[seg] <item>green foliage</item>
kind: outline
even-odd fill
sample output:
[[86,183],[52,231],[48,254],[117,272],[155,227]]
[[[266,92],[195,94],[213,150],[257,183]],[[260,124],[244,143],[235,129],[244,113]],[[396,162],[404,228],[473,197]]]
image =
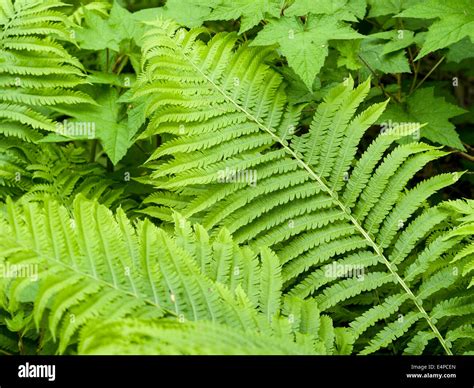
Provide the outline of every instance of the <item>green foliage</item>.
[[335,16],[310,16],[303,25],[299,19],[291,17],[286,17],[275,21],[271,21],[258,35],[251,45],[271,45],[277,42],[281,50],[283,55],[288,59],[288,63],[293,69],[303,80],[308,88],[311,88],[314,78],[322,67],[328,54],[328,41],[339,39],[354,39],[361,38],[361,35],[342,23]]
[[224,20],[237,19],[241,18],[240,32],[244,32],[255,26],[262,20],[266,18],[279,16],[284,2],[281,0],[240,0],[236,1],[230,0],[218,0],[211,3],[212,11],[207,19],[208,20]]
[[370,7],[368,15],[370,17],[376,17],[400,13],[400,12],[409,7],[419,3],[424,0],[368,0],[367,2]]
[[88,50],[102,50],[108,48],[115,51],[120,51],[120,46],[125,41],[129,41],[133,40],[136,44],[139,42],[142,32],[142,28],[133,18],[132,14],[114,2],[109,15],[103,13],[101,8],[99,13],[97,8],[86,7],[81,18],[79,20],[81,25],[75,26],[75,32],[77,41],[81,48]]
[[447,2],[440,0],[428,0],[412,6],[402,12],[399,16],[411,18],[433,19],[437,19],[429,28],[422,49],[418,55],[418,59],[433,51],[447,47],[459,41],[465,37],[470,37],[471,41],[474,40],[474,5],[472,1],[468,0],[455,0]]
[[84,105],[71,107],[58,107],[57,111],[70,116],[69,123],[93,123],[93,137],[100,139],[105,152],[111,160],[113,164],[117,164],[124,156],[132,143],[132,138],[137,130],[137,125],[131,125],[128,117],[123,114],[124,107],[119,101],[119,96],[117,90],[108,88],[103,91],[98,89],[99,94],[96,96],[97,106]]
[[[364,63],[373,70],[385,73],[410,73],[410,68],[409,63],[403,50],[400,50],[412,43],[409,31],[400,30],[403,32],[392,31],[373,34],[366,38],[360,45],[359,57],[362,62],[357,68],[361,68]],[[398,37],[402,35],[402,40]]]
[[474,237],[472,98],[474,25],[472,1],[464,0],[162,0],[58,1],[0,0],[0,354],[302,354],[309,355],[370,354],[473,354],[474,282]]
[[[431,87],[417,90],[412,95],[408,97],[405,105],[400,104],[391,106],[384,114],[381,119],[388,120],[392,120],[393,122],[426,123],[427,125],[421,129],[421,136],[434,142],[447,145],[454,148],[463,150],[465,149],[455,130],[455,126],[448,121],[452,118],[466,112],[457,106],[446,102],[444,98],[434,96],[434,89]],[[436,109],[431,108],[436,107]]]

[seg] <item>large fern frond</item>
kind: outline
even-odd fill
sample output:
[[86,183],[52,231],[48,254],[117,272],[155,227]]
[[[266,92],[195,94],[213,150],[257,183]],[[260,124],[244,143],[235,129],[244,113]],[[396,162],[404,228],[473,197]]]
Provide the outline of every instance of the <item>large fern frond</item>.
[[[168,21],[159,21],[148,32],[143,46],[144,70],[135,87],[136,98],[147,96],[150,123],[143,136],[162,135],[163,143],[150,158],[151,177],[141,180],[152,184],[160,190],[147,200],[155,206],[143,211],[171,221],[171,202],[184,216],[199,220],[205,228],[215,230],[225,227],[239,243],[248,243],[252,247],[268,246],[277,253],[283,266],[281,276],[289,295],[315,298],[320,309],[330,311],[336,315],[346,307],[357,306],[351,324],[357,336],[371,328],[356,346],[365,354],[387,347],[395,341],[400,348],[409,340],[408,349],[419,349],[418,345],[436,337],[435,351],[453,353],[453,344],[447,339],[453,326],[463,325],[472,318],[473,306],[465,277],[458,275],[451,263],[454,247],[463,247],[471,237],[467,234],[457,235],[459,221],[441,206],[425,210],[425,201],[434,193],[458,180],[459,173],[436,175],[410,188],[410,179],[428,163],[445,155],[443,151],[424,143],[408,142],[397,146],[396,140],[412,135],[416,128],[404,133],[398,128],[380,133],[365,150],[360,144],[362,137],[381,115],[387,103],[375,104],[362,111],[357,110],[370,90],[370,79],[355,88],[352,79],[332,89],[318,107],[307,133],[299,125],[300,108],[288,105],[283,78],[265,62],[272,59],[271,51],[251,48],[244,44],[235,49],[237,35],[230,33],[215,34],[207,43],[199,39],[206,29],[187,31]],[[465,307],[448,318],[449,324],[435,317],[437,309],[453,297]],[[339,275],[328,274],[326,265],[331,263],[343,270]],[[353,269],[360,269],[363,279],[349,276]],[[457,349],[463,349],[466,344],[462,340]]]

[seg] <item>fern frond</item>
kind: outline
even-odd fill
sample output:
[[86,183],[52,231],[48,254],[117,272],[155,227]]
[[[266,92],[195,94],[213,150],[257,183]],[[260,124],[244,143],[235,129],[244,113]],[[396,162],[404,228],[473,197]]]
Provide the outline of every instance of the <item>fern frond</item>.
[[99,355],[109,354],[184,355],[303,355],[316,354],[311,346],[294,342],[283,336],[271,336],[253,333],[242,330],[231,329],[222,325],[203,322],[191,322],[181,323],[163,320],[156,322],[132,320],[123,320],[104,324],[91,325],[81,333],[82,339],[79,348],[79,354]]
[[[173,235],[145,220],[132,224],[120,208],[115,215],[104,206],[79,196],[74,200],[71,217],[68,209],[47,198],[42,206],[24,199],[17,204],[8,199],[0,220],[0,262],[5,266],[25,269],[24,273],[2,277],[0,283],[5,307],[9,313],[31,309],[30,316],[35,327],[50,333],[52,342],[59,340],[57,351],[61,353],[76,343],[78,331],[96,319],[109,322],[104,324],[104,331],[114,335],[114,326],[130,324],[123,319],[154,320],[145,325],[157,335],[163,318],[175,321],[172,325],[185,339],[188,330],[196,327],[188,321],[202,321],[219,336],[240,337],[244,334],[263,346],[262,352],[278,352],[282,351],[330,353],[335,346],[336,337],[322,340],[317,321],[325,318],[316,310],[304,319],[304,331],[293,326],[280,307],[281,294],[280,267],[278,259],[270,250],[264,249],[259,257],[247,247],[239,247],[224,230],[221,235],[211,239],[200,225],[193,227],[183,218],[175,213],[175,230]],[[281,344],[270,347],[266,338],[275,335],[281,337]],[[93,334],[88,334],[80,345],[86,348],[95,341]],[[228,352],[229,350],[216,348],[212,352]],[[345,330],[340,334],[348,339],[349,331]],[[326,330],[333,330],[331,322]],[[249,334],[259,331],[261,335]],[[244,352],[240,346],[236,351]]]
[[[461,174],[443,174],[429,178],[410,188],[410,181],[426,164],[447,154],[427,144],[413,142],[396,146],[396,140],[411,134],[394,128],[379,134],[359,157],[360,139],[382,114],[386,103],[376,104],[361,112],[359,107],[369,92],[370,79],[355,88],[352,78],[331,90],[317,109],[307,133],[298,136],[299,116],[288,102],[282,77],[267,64],[272,58],[272,52],[242,45],[235,50],[235,34],[218,33],[206,43],[198,39],[205,29],[187,31],[168,21],[158,21],[148,32],[143,45],[143,71],[134,87],[137,98],[147,96],[150,123],[142,136],[161,135],[164,142],[150,158],[151,173],[148,182],[161,191],[192,197],[180,209],[184,216],[203,221],[203,226],[216,232],[221,228],[227,228],[239,242],[255,247],[267,246],[277,253],[283,266],[282,275],[286,291],[293,295],[315,296],[321,310],[340,308],[364,296],[370,300],[380,298],[381,306],[390,305],[394,313],[388,316],[382,309],[362,311],[358,331],[375,325],[369,345],[356,342],[355,347],[367,353],[410,338],[420,331],[428,331],[434,335],[442,352],[452,353],[446,337],[448,325],[438,326],[431,317],[426,298],[441,303],[444,289],[448,288],[457,296],[464,297],[467,280],[462,276],[446,278],[452,267],[445,262],[455,244],[465,245],[470,236],[451,237],[441,248],[441,241],[459,226],[459,213],[451,218],[440,208],[423,215],[424,202],[441,189],[457,181]],[[332,262],[341,263],[345,260],[364,271],[364,280],[346,279],[346,275],[329,277],[320,268]],[[407,317],[402,322],[385,322],[398,312]],[[163,214],[167,203],[161,200],[158,215]],[[423,270],[428,270],[423,278],[419,276]]]

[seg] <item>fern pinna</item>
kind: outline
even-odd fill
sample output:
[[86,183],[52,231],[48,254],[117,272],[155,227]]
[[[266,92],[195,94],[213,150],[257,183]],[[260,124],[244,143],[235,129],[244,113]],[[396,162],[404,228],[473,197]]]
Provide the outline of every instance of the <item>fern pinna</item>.
[[[398,145],[396,140],[409,138],[412,133],[394,129],[380,133],[365,150],[360,147],[360,139],[382,113],[387,103],[375,104],[362,111],[357,110],[370,90],[370,80],[355,88],[352,78],[332,89],[318,107],[307,133],[300,130],[299,117],[302,107],[288,104],[283,79],[271,66],[271,50],[240,45],[236,48],[237,34],[220,32],[207,41],[207,31],[201,28],[188,31],[169,21],[158,21],[148,32],[143,45],[144,69],[134,89],[136,98],[146,96],[149,125],[142,138],[160,134],[164,142],[149,159],[150,176],[141,180],[152,184],[160,190],[148,198],[149,207],[142,212],[171,222],[172,208],[216,233],[223,227],[233,235],[236,242],[256,247],[267,246],[277,253],[282,267],[282,278],[286,295],[317,301],[318,308],[331,314],[341,326],[349,325],[355,338],[355,350],[363,355],[389,347],[397,352],[417,354],[429,346],[430,352],[451,354],[473,352],[472,333],[473,300],[466,271],[459,272],[460,261],[469,259],[469,254],[453,263],[457,249],[469,245],[470,235],[458,232],[463,226],[462,215],[449,203],[426,209],[425,202],[430,196],[459,179],[460,173],[436,175],[406,190],[411,178],[429,162],[446,155],[444,151],[424,143],[405,141]],[[245,178],[250,170],[256,178],[256,185]],[[361,269],[362,276],[351,276],[355,268]],[[461,205],[472,208],[471,202]]]

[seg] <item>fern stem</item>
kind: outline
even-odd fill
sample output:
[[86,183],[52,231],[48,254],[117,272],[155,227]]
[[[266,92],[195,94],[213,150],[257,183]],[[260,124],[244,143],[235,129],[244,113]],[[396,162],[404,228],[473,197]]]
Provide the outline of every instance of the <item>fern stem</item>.
[[377,85],[381,90],[386,97],[394,100],[398,102],[400,102],[400,101],[396,96],[392,96],[392,94],[385,90],[380,78],[376,72],[372,68],[362,57],[359,53],[358,57],[365,65],[373,75],[377,81]]
[[[415,87],[417,79],[421,61],[418,61],[416,65],[415,66],[414,60],[414,56],[410,46],[408,46],[407,49],[409,57],[409,62],[413,70],[414,75],[413,80],[410,86],[409,93],[408,92],[409,96],[412,92],[414,87]],[[404,30],[404,24],[402,19],[398,19],[399,24],[401,29]],[[401,101],[401,83],[399,86],[399,97]]]
[[424,82],[436,69],[444,60],[446,57],[447,56],[442,56],[438,61],[425,76],[413,90],[412,92],[416,91]]
[[400,73],[396,74],[396,76],[398,89],[397,94],[398,101],[401,101],[402,94],[401,96],[402,90],[402,77]]
[[97,146],[98,140],[96,139],[95,138],[92,142],[91,146],[90,157],[90,161],[91,163],[95,162]]
[[109,157],[106,156],[106,168],[107,172],[112,173],[114,172],[114,166],[112,162]]
[[418,79],[419,69],[420,69],[421,61],[418,61],[416,65],[413,65],[414,70],[414,74],[413,81],[412,81],[409,93],[409,95],[411,95],[415,87],[416,83]]
[[127,64],[129,59],[127,56],[121,63],[117,71],[118,76],[120,73],[121,75],[121,73]]
[[106,50],[106,73],[110,72],[109,71],[110,61],[110,53],[108,47]]
[[205,79],[225,98],[273,138],[275,142],[279,143],[288,154],[295,159],[300,166],[307,171],[310,176],[319,184],[323,191],[327,192],[340,209],[344,212],[347,217],[372,248],[376,254],[386,266],[390,273],[409,296],[426,321],[448,355],[452,355],[452,353],[438,329],[432,321],[428,314],[406,283],[394,269],[389,261],[382,252],[382,250],[354,216],[351,214],[350,209],[345,206],[338,197],[337,193],[330,189],[324,178],[321,177],[291,148],[286,140],[282,139],[266,126],[256,117],[242,107],[231,97],[223,90],[198,67],[194,63],[190,57],[183,53],[184,57],[199,74]]

